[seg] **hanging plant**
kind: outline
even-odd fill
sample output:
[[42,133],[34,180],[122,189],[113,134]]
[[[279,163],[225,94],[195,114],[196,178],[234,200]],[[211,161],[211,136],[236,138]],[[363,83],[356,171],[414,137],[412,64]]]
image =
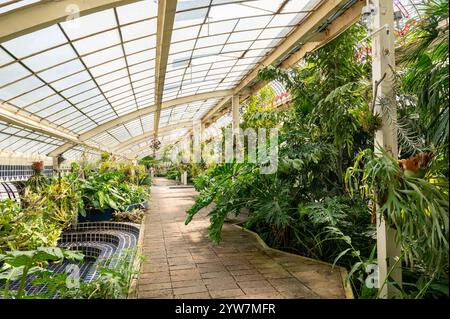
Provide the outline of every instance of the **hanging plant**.
[[397,161],[386,151],[382,149],[378,157],[371,149],[361,152],[354,165],[347,170],[346,183],[348,190],[353,194],[358,193],[367,198],[371,199],[379,205],[378,216],[382,215],[391,226],[397,230],[397,242],[401,245],[407,261],[411,266],[414,260],[422,263],[429,273],[439,274],[444,273],[448,263],[449,244],[448,240],[449,230],[449,212],[448,181],[445,177],[438,174],[428,163],[430,159],[430,154],[419,154],[409,159]]
[[43,175],[44,167],[44,163],[41,161],[37,162],[33,162],[31,166],[31,167],[33,174],[28,180],[26,184],[28,189],[28,191],[36,192],[40,192],[48,183],[47,178]]

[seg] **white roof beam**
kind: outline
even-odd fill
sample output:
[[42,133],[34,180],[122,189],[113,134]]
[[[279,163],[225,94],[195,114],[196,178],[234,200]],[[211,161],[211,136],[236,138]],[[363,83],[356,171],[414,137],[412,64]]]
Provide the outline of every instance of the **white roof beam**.
[[[0,43],[10,40],[17,37],[52,25],[56,23],[70,19],[72,14],[80,15],[81,16],[119,6],[129,4],[140,0],[65,0],[55,1],[45,0],[0,15]],[[80,12],[73,12],[74,9]]]
[[154,119],[154,138],[157,138],[158,132],[163,95],[166,72],[171,40],[174,21],[176,12],[177,0],[159,0],[158,5],[157,35],[155,69],[155,105],[156,107]]
[[[282,43],[278,46],[252,71],[233,89],[233,94],[223,99],[202,118],[203,122],[210,122],[215,114],[223,109],[226,105],[230,104],[231,96],[235,95],[239,95],[245,98],[253,94],[267,83],[262,82],[258,82],[258,72],[263,68],[269,65],[278,63],[283,61],[298,45],[303,45],[297,52],[288,57],[285,63],[281,63],[280,67],[285,68],[289,67],[296,63],[306,54],[329,42],[345,30],[358,19],[365,1],[359,0],[349,8],[339,17],[332,22],[325,30],[320,33],[315,32],[319,27],[324,24],[331,15],[336,12],[346,4],[349,0],[329,0],[323,2],[303,21],[297,27]],[[255,87],[255,82],[258,83]]]
[[[153,136],[153,132],[148,132],[134,137],[128,140],[123,142],[115,147],[113,149],[114,152],[120,152],[124,151],[128,148],[135,145],[140,143],[152,137]],[[159,133],[163,134],[166,133],[170,134],[172,132],[179,130],[188,128],[192,128],[194,122],[190,121],[186,121],[184,122],[178,123],[170,125],[160,128]]]
[[[99,134],[117,126],[145,115],[153,113],[156,109],[155,104],[124,115],[98,126],[78,136],[80,141],[85,141]],[[186,96],[162,102],[161,109],[169,108],[178,105],[187,104],[198,101],[223,97],[232,94],[232,90],[219,90],[221,91],[209,92]],[[73,147],[71,143],[67,143],[48,154],[48,156],[56,156],[63,153]]]
[[0,120],[23,128],[62,140],[72,147],[76,145],[80,145],[91,149],[103,152],[110,152],[110,150],[99,146],[95,144],[80,140],[78,136],[74,134],[64,130],[57,126],[43,121],[39,121],[26,114],[21,114],[20,110],[5,104],[0,103]]

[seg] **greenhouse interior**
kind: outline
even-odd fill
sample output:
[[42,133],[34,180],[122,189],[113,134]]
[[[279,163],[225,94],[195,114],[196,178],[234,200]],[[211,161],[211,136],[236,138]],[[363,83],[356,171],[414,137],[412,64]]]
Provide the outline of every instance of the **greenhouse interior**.
[[0,299],[449,299],[449,171],[448,167],[449,109],[448,0],[58,0],[0,0]]

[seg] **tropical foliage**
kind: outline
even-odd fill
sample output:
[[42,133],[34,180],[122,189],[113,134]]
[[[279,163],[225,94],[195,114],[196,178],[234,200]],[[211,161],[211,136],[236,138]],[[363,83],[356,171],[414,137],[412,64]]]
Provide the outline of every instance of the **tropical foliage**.
[[274,109],[270,102],[273,95],[267,87],[247,101],[242,127],[277,127],[279,131],[279,161],[277,173],[270,175],[260,174],[260,167],[250,163],[232,163],[213,165],[193,182],[200,193],[194,205],[188,210],[186,223],[190,222],[201,209],[210,206],[210,237],[218,243],[221,239],[221,230],[229,215],[249,212],[245,226],[257,231],[269,245],[307,256],[339,264],[348,268],[354,291],[358,297],[377,297],[377,291],[364,286],[365,266],[375,261],[375,225],[377,216],[383,215],[391,227],[397,228],[397,240],[403,249],[404,281],[402,297],[433,297],[448,296],[448,216],[448,27],[448,1],[430,1],[422,8],[420,25],[415,26],[398,48],[400,57],[394,87],[396,98],[392,101],[379,101],[385,113],[397,102],[398,121],[390,123],[397,126],[401,160],[395,159],[382,149],[374,150],[374,134],[381,126],[381,116],[372,114],[374,100],[372,95],[371,62],[369,56],[361,56],[359,47],[370,47],[365,29],[359,25],[355,25],[329,44],[305,57],[297,69],[286,71],[270,66],[260,71],[260,80],[280,80],[292,95],[291,108]]

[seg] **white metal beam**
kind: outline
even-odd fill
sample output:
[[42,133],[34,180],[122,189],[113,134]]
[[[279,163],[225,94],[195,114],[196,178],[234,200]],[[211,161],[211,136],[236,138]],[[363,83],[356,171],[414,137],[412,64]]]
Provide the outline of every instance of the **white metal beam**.
[[[297,63],[308,53],[313,51],[327,44],[343,32],[350,26],[359,19],[365,0],[358,0],[337,18],[320,33],[313,33],[323,21],[342,6],[347,1],[326,1],[314,12],[279,46],[254,70],[247,76],[233,90],[233,94],[224,98],[212,109],[203,117],[203,121],[210,122],[221,115],[228,107],[230,100],[233,95],[240,95],[244,99],[255,93],[268,83],[264,81],[257,81],[257,77],[258,71],[264,67],[286,57],[278,67],[286,69]],[[287,56],[294,43],[303,43],[299,50],[290,53],[291,55]],[[256,81],[255,85],[250,84]]]
[[157,37],[156,41],[155,80],[155,105],[156,107],[154,119],[154,138],[156,139],[158,133],[161,109],[162,105],[163,94],[167,64],[175,15],[176,14],[177,0],[159,0],[158,5]]
[[[156,109],[155,104],[129,113],[107,122],[92,129],[84,133],[79,136],[79,140],[85,141],[99,134],[124,123],[131,121],[141,116],[153,113]],[[230,95],[231,90],[220,90],[222,91],[208,92],[182,97],[163,102],[161,109],[166,109],[178,105],[186,104],[198,101]],[[48,154],[50,157],[58,155],[63,153],[73,147],[73,144],[67,143]]]
[[0,104],[0,120],[5,122],[11,124],[50,136],[67,142],[68,144],[73,146],[78,145],[103,152],[110,152],[110,150],[99,146],[95,144],[80,140],[78,136],[72,133],[65,131],[59,127],[50,123],[34,119],[30,116],[25,114],[14,107],[1,103]]
[[[382,128],[376,132],[375,139],[375,151],[379,151],[378,147],[382,147],[392,154],[393,158],[398,158],[398,153],[397,130],[395,125],[397,116],[397,110],[394,103],[390,104],[389,110],[383,109],[381,101],[383,100],[391,101],[395,101],[395,97],[393,89],[394,84],[395,54],[394,19],[393,4],[393,0],[372,0],[375,10],[375,14],[373,18],[373,30],[381,30],[373,34],[372,53],[372,74],[374,89],[376,93],[376,101],[374,113],[382,116]],[[396,242],[396,231],[387,224],[384,216],[377,216],[377,258],[379,279],[379,283],[381,287],[380,298],[391,298],[398,297],[400,292],[393,284],[386,282],[394,280],[398,285],[402,285],[401,258],[401,249]]]
[[[143,134],[142,134],[125,141],[113,148],[114,153],[115,152],[120,152],[125,151],[127,147],[128,148],[135,145],[140,143],[152,137],[153,137],[153,132],[148,132]],[[193,124],[192,120],[179,123],[170,125],[160,128],[159,132],[162,134],[166,133],[170,134],[172,132],[182,129],[191,128]]]
[[54,1],[47,0],[40,1],[32,5],[25,6],[22,8],[5,13],[0,15],[0,43],[7,41],[14,38],[52,25],[56,23],[64,21],[78,15],[80,16],[100,11],[119,6],[139,1],[140,0],[64,0]]

